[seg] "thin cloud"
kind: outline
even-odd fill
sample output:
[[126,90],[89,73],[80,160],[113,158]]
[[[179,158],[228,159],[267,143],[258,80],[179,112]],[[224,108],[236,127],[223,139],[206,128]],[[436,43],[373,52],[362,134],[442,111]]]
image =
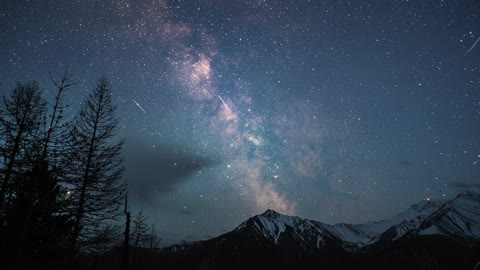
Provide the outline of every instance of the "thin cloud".
[[128,157],[126,164],[126,172],[125,176],[128,182],[129,190],[133,197],[141,201],[147,201],[156,194],[164,194],[170,192],[186,181],[193,174],[207,167],[215,165],[213,160],[198,156],[194,153],[180,151],[181,147],[173,145],[156,145],[153,148],[153,144],[148,145],[144,142],[132,140],[128,140],[125,146],[124,154]]

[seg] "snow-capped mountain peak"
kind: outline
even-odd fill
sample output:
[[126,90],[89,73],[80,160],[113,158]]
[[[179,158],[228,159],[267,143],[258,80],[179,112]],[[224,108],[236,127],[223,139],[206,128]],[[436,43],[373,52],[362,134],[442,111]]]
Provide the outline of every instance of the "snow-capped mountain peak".
[[452,200],[446,202],[434,213],[425,219],[420,226],[420,230],[419,234],[427,235],[430,234],[439,234],[459,237],[467,239],[480,239],[480,195],[473,193],[464,193],[459,195]]
[[262,216],[273,219],[277,218],[281,216],[285,216],[271,209],[268,209],[263,213],[260,215]]
[[294,216],[287,216],[270,209],[259,215],[255,216],[241,224],[236,230],[242,230],[246,228],[250,228],[263,238],[276,244],[280,243],[285,239],[300,241],[299,245],[306,247],[314,246],[318,248],[325,246],[325,242],[338,243],[345,249],[351,251],[380,241],[394,241],[408,234],[417,234],[421,235],[434,234],[450,235],[470,239],[480,239],[480,195],[474,194],[461,194],[451,200],[425,200],[413,205],[409,208],[387,220],[362,224],[340,224],[330,225],[315,221],[304,219]]
[[[178,269],[177,264],[183,265],[185,269],[205,269],[213,265],[213,269],[243,269],[255,267],[268,265],[273,269],[315,269],[311,266],[320,269],[350,269],[362,265],[369,269],[424,269],[425,263],[432,264],[436,270],[438,265],[446,265],[444,269],[458,269],[458,262],[465,261],[466,256],[472,261],[478,257],[480,234],[480,196],[475,194],[462,194],[450,200],[424,200],[389,219],[381,221],[362,224],[340,224],[330,225],[315,221],[281,214],[273,210],[268,210],[261,214],[249,218],[234,230],[210,240],[179,244],[162,250],[162,260],[172,258],[166,265],[172,265],[172,269]],[[385,265],[385,258],[393,259],[394,263],[388,266]],[[376,267],[370,268],[376,259]],[[472,269],[473,265],[468,265],[465,269]],[[192,260],[197,262],[192,265]]]

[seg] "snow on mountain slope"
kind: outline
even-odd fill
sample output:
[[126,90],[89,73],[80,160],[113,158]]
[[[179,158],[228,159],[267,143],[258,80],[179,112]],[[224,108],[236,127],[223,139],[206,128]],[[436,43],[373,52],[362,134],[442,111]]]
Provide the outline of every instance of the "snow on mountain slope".
[[384,233],[390,229],[393,229],[389,232],[395,240],[403,235],[403,234],[412,229],[419,226],[424,219],[439,209],[446,200],[425,200],[412,206],[408,209],[398,214],[387,220],[351,225],[342,223],[333,225],[332,232],[344,241],[354,244],[360,247],[376,242],[380,237]]
[[425,235],[432,234],[440,234],[460,237],[468,239],[480,239],[480,195],[471,193],[469,194],[461,194],[451,201],[445,202],[439,210],[424,220],[420,226],[420,230],[419,234]]
[[[272,210],[268,210],[245,221],[234,230],[209,240],[185,243],[162,249],[160,259],[167,269],[326,269],[441,269],[473,269],[471,262],[476,262],[480,248],[480,195],[462,194],[450,200],[436,201],[426,200],[417,204],[387,220],[354,225],[346,224],[330,225],[315,221],[280,214]],[[459,267],[459,262],[465,263]]]
[[359,247],[361,247],[369,243],[374,239],[377,234],[368,229],[357,225],[353,225],[341,223],[342,224],[336,224],[330,227],[331,232],[337,236],[344,241],[351,243]]
[[[480,196],[472,193],[459,194],[456,198],[450,200],[424,201],[415,205],[406,211],[401,213],[390,220],[394,225],[381,234],[378,238],[387,241],[393,241],[407,234],[430,235],[443,235],[460,237],[469,240],[480,239]],[[397,223],[400,219],[404,219],[401,223]]]
[[425,200],[418,203],[411,206],[411,207],[387,220],[378,221],[355,225],[356,229],[378,235],[384,232],[388,229],[395,225],[399,224],[405,221],[419,222],[427,217],[439,209],[446,200]]
[[244,230],[249,226],[253,228],[257,234],[261,235],[273,243],[278,244],[282,241],[284,235],[288,230],[289,238],[296,240],[303,248],[314,246],[320,248],[325,246],[325,239],[328,238],[334,241],[341,242],[342,240],[338,238],[330,232],[327,225],[316,221],[306,220],[293,216],[288,216],[280,214],[272,210],[267,210],[267,211],[246,221],[236,228],[235,231],[240,231]]
[[310,246],[313,241],[318,249],[325,246],[325,240],[341,243],[344,249],[352,251],[381,240],[386,241],[394,241],[408,233],[424,235],[431,234],[439,234],[462,237],[468,239],[480,239],[480,196],[472,194],[462,194],[451,200],[425,200],[414,205],[402,212],[387,220],[354,225],[341,223],[341,224],[330,225],[315,221],[303,219],[298,217],[282,215],[272,210],[269,210],[242,223],[236,230],[241,230],[250,224],[259,235],[276,244],[280,243],[285,234],[299,242],[304,242],[299,245],[306,247]]

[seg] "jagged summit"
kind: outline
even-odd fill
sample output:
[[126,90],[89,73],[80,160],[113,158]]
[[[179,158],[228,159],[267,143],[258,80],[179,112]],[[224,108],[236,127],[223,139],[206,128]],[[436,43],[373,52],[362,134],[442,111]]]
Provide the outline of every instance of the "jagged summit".
[[[203,266],[215,265],[219,267],[211,269],[224,269],[227,264],[230,269],[249,269],[258,265],[259,261],[273,269],[352,269],[357,266],[359,258],[364,258],[364,268],[375,269],[423,269],[423,261],[418,261],[419,256],[425,256],[430,261],[435,260],[434,265],[444,265],[450,261],[456,263],[439,269],[458,269],[456,262],[464,260],[466,254],[473,254],[472,247],[480,250],[478,243],[480,239],[480,195],[469,193],[463,193],[451,199],[433,200],[423,200],[389,219],[361,224],[339,224],[331,225],[294,216],[283,215],[271,209],[250,218],[232,231],[210,240],[181,244],[164,249],[165,258],[171,256],[172,269],[178,269],[177,264],[196,259],[195,268],[188,262],[183,269],[210,269]],[[390,266],[399,266],[399,268],[385,266],[385,257],[396,260]],[[418,264],[416,268],[409,264],[401,265],[405,261],[412,261]],[[372,260],[377,260],[377,268],[370,268]],[[351,266],[345,267],[332,268],[332,265]],[[451,257],[454,252],[457,257]]]
[[471,193],[463,193],[451,199],[435,199],[423,200],[389,219],[376,222],[371,222],[363,224],[339,224],[331,225],[320,222],[282,214],[270,209],[245,221],[234,231],[241,231],[245,230],[253,233],[276,244],[280,243],[286,239],[295,239],[299,242],[299,246],[306,248],[321,248],[330,243],[339,243],[345,250],[352,251],[379,242],[390,242],[401,238],[406,235],[442,235],[453,236],[468,239],[480,239],[480,195]]
[[271,209],[267,209],[266,211],[259,215],[269,218],[277,218],[281,216],[285,216],[284,215],[279,213],[280,212],[276,212],[276,211]]
[[423,200],[389,219],[361,224],[347,224],[343,223],[331,225],[320,222],[282,214],[272,209],[268,209],[264,212],[248,219],[231,232],[243,234],[275,244],[298,246],[305,250],[320,249],[331,246],[339,247],[349,252],[357,251],[370,245],[392,242],[409,235],[440,235],[449,237],[462,238],[468,241],[480,239],[480,195],[473,193],[462,193],[451,199],[435,199]]

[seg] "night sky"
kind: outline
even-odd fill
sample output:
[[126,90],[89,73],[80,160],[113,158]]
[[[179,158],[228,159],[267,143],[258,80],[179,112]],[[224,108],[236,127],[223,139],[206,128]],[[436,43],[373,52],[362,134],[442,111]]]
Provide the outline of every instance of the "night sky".
[[208,239],[232,229],[245,219],[268,209],[332,224],[340,222],[359,223],[389,217],[421,200],[454,196],[460,190],[478,188],[480,179],[480,2],[473,0],[348,1],[280,0],[188,0],[108,0],[1,0],[0,5],[0,92],[7,95],[18,81],[38,80],[50,99],[49,72],[58,78],[68,65],[78,83],[69,93],[67,101],[72,104],[70,119],[99,77],[105,74],[111,80],[121,125],[119,135],[128,141],[124,150],[132,211],[142,210],[157,227],[165,245],[184,240]]

